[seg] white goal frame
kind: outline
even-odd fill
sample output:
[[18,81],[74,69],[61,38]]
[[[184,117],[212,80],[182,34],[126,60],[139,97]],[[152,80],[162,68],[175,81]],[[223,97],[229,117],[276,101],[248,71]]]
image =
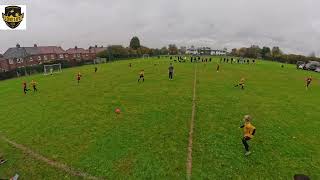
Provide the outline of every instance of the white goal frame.
[[61,63],[58,64],[44,65],[44,75],[52,74],[51,75],[54,73],[60,73],[62,72]]
[[143,59],[149,59],[150,55],[149,57],[149,54],[143,54]]
[[94,60],[94,64],[96,64],[107,63],[107,59],[105,58],[97,58],[95,59]]

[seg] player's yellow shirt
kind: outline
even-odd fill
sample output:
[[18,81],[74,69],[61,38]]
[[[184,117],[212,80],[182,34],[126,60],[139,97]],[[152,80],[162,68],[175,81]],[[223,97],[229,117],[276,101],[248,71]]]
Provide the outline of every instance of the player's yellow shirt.
[[141,71],[140,74],[142,76],[144,76],[144,71]]
[[240,81],[240,84],[244,84],[245,80],[243,77]]
[[34,81],[32,81],[31,84],[33,86],[35,86],[37,83]]
[[244,127],[243,128],[244,133],[244,137],[248,137],[253,138],[253,134],[256,128],[250,123],[245,123]]

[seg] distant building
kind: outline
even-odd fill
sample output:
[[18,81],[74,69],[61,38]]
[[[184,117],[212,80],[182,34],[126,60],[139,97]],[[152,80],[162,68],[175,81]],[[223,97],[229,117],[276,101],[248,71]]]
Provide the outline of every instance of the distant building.
[[211,55],[211,48],[209,47],[201,47],[197,49],[199,54],[202,55]]
[[197,49],[193,46],[189,47],[191,48],[187,48],[186,53],[186,54],[193,55],[197,55],[198,53]]
[[92,50],[93,51],[88,50],[90,49],[86,50],[83,48],[78,48],[76,45],[74,48],[70,48],[67,50],[65,51],[67,52],[69,56],[69,60],[81,61],[85,61],[94,60],[96,57],[96,53]]
[[32,47],[22,47],[18,44],[17,43],[16,47],[9,48],[3,55],[3,56],[0,61],[0,69],[3,71],[7,71],[28,66],[32,66],[47,63],[53,62],[59,60],[66,60],[67,53],[60,47],[56,46],[37,46],[36,44]]
[[211,50],[211,55],[226,55],[227,53],[227,51],[225,50]]
[[101,52],[105,51],[109,48],[101,46],[99,48],[96,44],[94,47],[90,46],[88,50],[89,50],[90,53],[94,53],[97,54]]

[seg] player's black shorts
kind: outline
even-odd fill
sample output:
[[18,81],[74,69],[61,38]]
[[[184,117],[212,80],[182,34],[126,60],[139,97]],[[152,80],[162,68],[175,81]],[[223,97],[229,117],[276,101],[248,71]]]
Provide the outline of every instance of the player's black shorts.
[[140,78],[144,78],[144,75],[140,75]]

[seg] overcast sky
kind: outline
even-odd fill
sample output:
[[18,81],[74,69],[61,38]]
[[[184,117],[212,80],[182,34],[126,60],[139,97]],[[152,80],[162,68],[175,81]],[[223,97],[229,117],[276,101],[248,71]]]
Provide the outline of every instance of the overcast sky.
[[66,48],[77,46],[86,48],[90,45],[102,45],[119,44],[128,46],[131,37],[136,35],[140,38],[141,44],[150,47],[162,47],[172,43],[182,46],[207,46],[220,49],[226,47],[230,49],[234,47],[248,46],[252,44],[272,46],[280,46],[286,53],[302,53],[307,55],[314,51],[320,56],[320,0],[195,0],[75,0],[30,0],[16,1],[1,0],[0,4],[27,4],[27,31],[0,31],[0,53],[4,53],[7,48],[19,43],[23,46],[32,46],[35,42],[39,45],[57,45]]

